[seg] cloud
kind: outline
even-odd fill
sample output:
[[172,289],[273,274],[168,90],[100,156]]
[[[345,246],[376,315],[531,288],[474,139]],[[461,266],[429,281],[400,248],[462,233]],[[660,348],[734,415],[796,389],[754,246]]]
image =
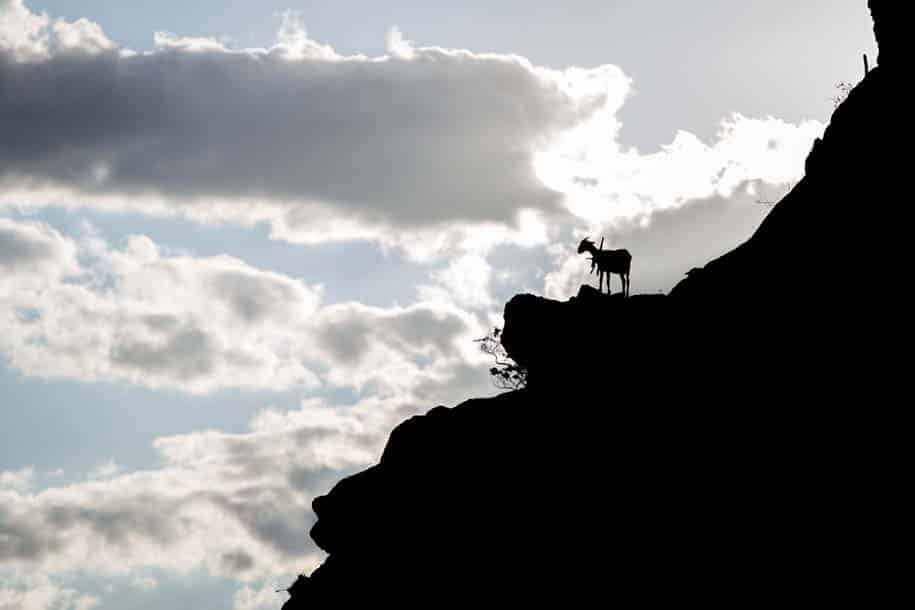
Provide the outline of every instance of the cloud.
[[273,610],[278,607],[284,598],[280,597],[275,589],[270,587],[265,587],[258,589],[245,586],[236,593],[234,600],[233,610]]
[[76,271],[75,249],[72,243],[46,225],[34,222],[17,222],[0,217],[0,271],[5,275],[48,272],[56,274]]
[[[690,202],[684,206],[655,211],[649,222],[645,217],[625,221],[617,220],[610,223],[590,225],[581,229],[566,244],[557,244],[550,249],[553,263],[544,278],[543,289],[547,297],[563,300],[575,295],[583,283],[597,284],[596,276],[590,273],[589,257],[577,254],[576,245],[583,236],[606,239],[605,248],[625,247],[634,255],[631,279],[634,293],[666,293],[692,268],[702,266],[748,239],[771,208],[757,204],[753,184],[743,184],[730,198],[715,196]],[[614,292],[620,289],[619,276],[613,276],[611,285]]]
[[354,417],[341,413],[281,430],[263,431],[254,429],[244,434],[229,434],[212,431],[157,439],[156,446],[165,460],[162,468],[44,490],[36,494],[0,491],[0,558],[6,566],[57,573],[83,569],[100,574],[122,574],[147,566],[184,573],[203,567],[214,574],[244,579],[294,571],[297,565],[316,562],[319,553],[307,541],[310,499],[346,470],[370,461],[381,437],[367,435]]
[[6,52],[9,59],[16,61],[45,61],[55,54],[77,52],[87,54],[93,54],[114,49],[115,45],[107,38],[99,25],[86,19],[81,19],[71,22],[61,19],[52,19],[45,13],[34,13],[25,6],[23,0],[0,0],[0,52]]
[[45,225],[0,218],[0,235],[13,235],[6,259],[20,272],[0,277],[0,317],[4,325],[0,349],[10,365],[27,375],[88,381],[124,382],[152,387],[171,387],[198,394],[224,388],[283,390],[294,388],[310,390],[326,385],[391,393],[411,387],[423,379],[440,376],[451,367],[476,361],[467,347],[481,331],[477,318],[444,299],[383,308],[351,303],[322,304],[322,288],[282,274],[258,269],[227,255],[204,257],[169,253],[146,236],[130,235],[120,248],[113,247],[90,230],[74,240]]
[[[222,219],[245,223],[269,221],[279,233],[314,240],[346,238],[355,233],[381,235],[395,230],[416,231],[462,223],[515,225],[519,210],[559,211],[560,196],[536,179],[532,162],[535,151],[559,133],[586,120],[602,103],[607,93],[596,86],[579,93],[565,72],[532,66],[525,58],[409,45],[395,29],[388,37],[391,54],[379,57],[343,56],[308,39],[294,17],[288,16],[274,48],[233,50],[212,39],[156,35],[157,50],[140,55],[113,50],[87,55],[83,42],[26,53],[10,40],[0,46],[0,87],[16,94],[0,98],[0,116],[4,117],[4,137],[0,145],[0,179],[7,204],[70,204],[155,213],[182,213],[198,219]],[[606,66],[595,70],[606,86],[627,83],[619,69]],[[15,2],[4,13],[21,14],[22,6]],[[348,226],[335,222],[345,216]]]
[[398,26],[393,26],[387,33],[385,41],[385,47],[387,52],[393,56],[403,59],[413,59],[415,55],[412,42],[406,40]]
[[481,310],[493,307],[497,305],[490,292],[490,284],[492,276],[492,267],[484,255],[472,253],[465,253],[452,259],[444,268],[434,271],[430,274],[433,284],[418,286],[418,293],[423,300],[431,301],[452,302],[466,308]]
[[475,319],[452,306],[444,304],[421,303],[405,308],[380,309],[352,303],[326,307],[317,318],[317,345],[331,364],[326,373],[326,378],[331,384],[352,386],[362,391],[371,384],[373,391],[390,394],[412,387],[427,374],[440,373],[468,360],[473,337],[479,333]]
[[0,471],[0,490],[9,489],[16,491],[23,492],[27,491],[32,487],[34,478],[34,469],[30,467],[15,471]]
[[144,591],[154,591],[158,586],[158,582],[155,578],[147,576],[137,576],[132,579],[130,584],[135,588]]
[[10,570],[64,575],[77,571],[101,576],[112,575],[143,576],[143,570],[153,568],[183,575],[202,569],[210,574],[252,583],[305,571],[316,565],[323,556],[306,536],[314,518],[310,510],[311,500],[345,475],[377,460],[390,430],[405,417],[479,390],[479,378],[450,378],[451,384],[431,384],[391,397],[368,396],[347,407],[336,407],[312,398],[295,410],[265,409],[252,418],[245,433],[232,433],[210,430],[159,438],[153,443],[161,458],[160,468],[116,475],[37,491],[0,488],[0,562]]
[[106,462],[99,465],[91,471],[88,475],[90,479],[107,479],[112,477],[121,472],[121,467],[112,460]]
[[0,116],[6,117],[0,149],[0,205],[63,205],[181,215],[203,222],[268,223],[275,238],[304,243],[366,239],[398,247],[419,258],[433,252],[480,251],[503,241],[544,244],[548,236],[534,227],[539,223],[627,221],[717,195],[727,197],[744,181],[786,184],[801,176],[804,157],[824,126],[813,120],[794,125],[772,118],[750,118],[737,113],[725,118],[715,141],[707,143],[682,130],[657,152],[646,155],[621,144],[618,114],[633,89],[630,79],[615,65],[557,70],[537,66],[522,57],[415,45],[394,26],[387,34],[385,56],[344,55],[308,38],[300,15],[286,12],[274,47],[233,50],[217,39],[156,33],[156,50],[139,55],[111,44],[98,27],[85,20],[71,23],[32,13],[19,2],[7,0],[0,10],[7,24],[0,40],[0,87],[16,94],[0,97]]
[[242,573],[254,567],[254,558],[242,549],[237,550],[227,552],[222,555],[221,560],[226,571],[233,573]]
[[[356,390],[353,404],[343,407],[309,398],[296,410],[265,409],[252,419],[244,434],[209,430],[155,439],[161,467],[137,472],[122,472],[114,462],[104,463],[80,482],[35,490],[31,470],[5,473],[0,479],[0,563],[23,573],[141,575],[146,567],[186,574],[198,569],[250,583],[307,569],[319,562],[320,554],[307,538],[311,500],[344,475],[376,460],[391,428],[407,417],[435,406],[493,392],[485,371],[489,363],[470,340],[481,334],[476,317],[447,302],[426,302],[383,308],[354,303],[322,304],[320,289],[284,275],[261,270],[229,256],[203,257],[171,253],[144,236],[131,236],[116,248],[89,229],[74,239],[43,225],[7,218],[5,227],[17,235],[35,233],[46,243],[63,244],[61,263],[25,274],[37,288],[8,290],[10,278],[0,277],[0,294],[9,299],[0,348],[13,365],[28,375],[134,383],[196,392],[228,387],[282,388],[298,383],[305,391],[318,385]],[[27,305],[33,312],[27,318],[10,313]]]
[[[296,348],[296,332],[302,330],[320,302],[320,287],[307,285],[293,278],[256,269],[230,256],[199,258],[164,254],[148,237],[131,236],[122,249],[113,249],[96,237],[75,241],[52,229],[25,222],[3,220],[0,229],[11,235],[32,235],[35,239],[14,241],[30,246],[5,249],[16,253],[5,258],[18,268],[42,264],[33,273],[0,277],[0,311],[5,329],[0,341],[0,353],[5,354],[10,365],[27,374],[90,381],[119,381],[157,387],[180,387],[191,392],[203,392],[222,387],[314,387],[318,382],[316,375],[305,363],[308,357]],[[57,256],[49,243],[65,254]]]
[[0,578],[0,610],[89,610],[95,607],[99,602],[98,598],[67,587],[63,587],[40,575],[32,575],[24,578],[17,578],[15,586],[3,583],[5,579]]
[[679,131],[671,142],[656,153],[643,154],[634,149],[624,150],[618,139],[620,125],[616,118],[617,109],[607,105],[585,126],[568,131],[552,148],[538,154],[536,162],[538,175],[549,187],[566,194],[570,210],[585,223],[623,224],[640,219],[647,221],[657,212],[681,208],[693,202],[714,197],[730,198],[748,183],[759,182],[783,186],[796,181],[804,174],[804,163],[815,139],[823,134],[825,126],[818,121],[804,121],[796,125],[773,118],[755,119],[735,113],[721,121],[715,143],[707,144],[689,132]]

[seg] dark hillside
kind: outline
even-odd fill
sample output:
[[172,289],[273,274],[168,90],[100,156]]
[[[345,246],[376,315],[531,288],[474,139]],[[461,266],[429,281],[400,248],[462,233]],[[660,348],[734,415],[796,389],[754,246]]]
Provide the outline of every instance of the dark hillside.
[[587,288],[567,303],[519,294],[506,305],[503,346],[531,375],[527,389],[432,411],[402,423],[391,436],[380,463],[345,480],[313,504],[319,520],[310,535],[330,556],[294,594],[284,608],[419,607],[589,607],[614,603],[629,606],[682,603],[736,607],[758,603],[785,605],[838,602],[881,605],[902,566],[898,553],[907,442],[902,441],[910,345],[905,264],[910,258],[898,233],[909,228],[911,121],[908,2],[871,0],[881,52],[879,63],[836,111],[830,125],[807,159],[807,175],[774,209],[749,241],[682,281],[666,296],[607,297]]

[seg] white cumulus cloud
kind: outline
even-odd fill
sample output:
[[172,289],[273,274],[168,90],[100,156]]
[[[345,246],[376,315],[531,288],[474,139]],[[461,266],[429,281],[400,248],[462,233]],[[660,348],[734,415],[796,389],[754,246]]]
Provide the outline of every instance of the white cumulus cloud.
[[282,274],[259,269],[228,255],[202,257],[169,253],[146,236],[132,235],[118,248],[90,232],[74,239],[33,221],[0,219],[0,261],[9,269],[0,278],[0,351],[10,366],[30,376],[88,381],[124,382],[152,387],[173,387],[198,394],[224,388],[313,390],[323,386],[343,387],[389,394],[447,374],[450,367],[482,364],[473,356],[472,339],[482,332],[477,318],[445,298],[423,300],[407,306],[373,307],[353,302],[322,303],[322,288]]

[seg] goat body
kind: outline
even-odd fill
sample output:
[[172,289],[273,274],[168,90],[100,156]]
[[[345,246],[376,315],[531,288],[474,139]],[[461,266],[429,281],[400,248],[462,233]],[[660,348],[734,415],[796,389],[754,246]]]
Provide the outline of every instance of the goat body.
[[632,256],[626,249],[608,250],[599,249],[587,238],[580,243],[578,253],[590,252],[592,259],[592,273],[596,267],[599,278],[599,291],[603,291],[603,281],[605,274],[607,278],[608,295],[611,293],[610,280],[612,273],[620,276],[622,284],[622,289],[625,296],[629,296],[629,278]]

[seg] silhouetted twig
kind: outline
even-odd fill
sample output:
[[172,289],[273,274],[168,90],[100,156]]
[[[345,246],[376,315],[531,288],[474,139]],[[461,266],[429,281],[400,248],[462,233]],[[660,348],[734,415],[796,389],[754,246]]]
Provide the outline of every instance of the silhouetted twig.
[[835,86],[838,93],[829,99],[833,102],[834,108],[838,108],[847,97],[852,90],[858,85],[848,81],[840,81]]
[[516,390],[526,387],[528,374],[526,369],[513,361],[508,355],[500,341],[501,329],[497,327],[488,335],[474,341],[480,344],[481,351],[494,357],[496,366],[492,367],[489,372],[493,378],[493,382],[499,389]]

